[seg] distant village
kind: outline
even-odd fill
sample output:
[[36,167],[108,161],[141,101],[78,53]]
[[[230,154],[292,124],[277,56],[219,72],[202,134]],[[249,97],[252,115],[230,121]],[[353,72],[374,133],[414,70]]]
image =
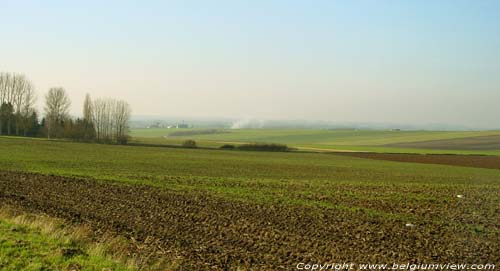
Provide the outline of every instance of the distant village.
[[184,122],[173,124],[168,124],[157,122],[154,123],[145,127],[148,129],[154,129],[161,128],[174,129],[189,128],[193,128],[193,126],[188,124],[183,121]]

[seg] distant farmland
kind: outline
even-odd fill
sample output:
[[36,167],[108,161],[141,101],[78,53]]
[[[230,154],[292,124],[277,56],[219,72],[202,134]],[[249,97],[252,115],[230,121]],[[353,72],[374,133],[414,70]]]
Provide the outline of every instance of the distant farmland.
[[228,131],[217,129],[190,129],[182,130],[183,129],[168,133],[168,136],[172,137],[179,136],[179,137],[184,136],[189,136],[206,135],[215,134],[228,133]]
[[[203,133],[204,129],[136,129],[131,131],[135,141],[158,144],[179,144],[185,139],[195,139],[200,146],[217,147],[227,143],[238,144],[253,142],[280,143],[310,151],[329,151],[334,150],[351,151],[389,152],[404,153],[441,153],[464,154],[481,154],[500,155],[500,131],[393,131],[347,130],[298,130],[248,129],[221,130],[217,133]],[[163,138],[171,134],[178,136],[167,138]],[[180,136],[176,132],[181,132]]]

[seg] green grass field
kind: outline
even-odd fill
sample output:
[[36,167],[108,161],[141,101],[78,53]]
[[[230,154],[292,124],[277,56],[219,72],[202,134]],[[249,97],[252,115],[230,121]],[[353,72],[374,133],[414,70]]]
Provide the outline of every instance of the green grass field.
[[[431,218],[434,225],[451,225],[463,233],[496,235],[499,231],[482,218],[495,217],[500,205],[500,175],[499,170],[438,165],[405,163],[364,159],[325,153],[289,152],[282,153],[264,152],[226,151],[222,150],[89,144],[26,138],[0,137],[0,170],[6,170],[91,178],[105,182],[114,182],[136,185],[148,185],[170,190],[205,194],[229,201],[241,201],[273,206],[277,205],[329,209],[381,219],[389,219],[398,223],[414,223]],[[48,256],[48,251],[55,251],[67,245],[44,235],[35,230],[23,228],[13,232],[12,228],[17,226],[5,221],[0,221],[0,266],[35,268],[41,266],[67,266],[75,260]],[[461,214],[458,221],[456,212],[461,205],[475,210],[471,213]],[[77,258],[81,266],[93,266],[94,259]],[[13,240],[24,240],[33,245],[21,248],[17,247]],[[463,204],[457,201],[457,194],[465,194],[467,201]],[[33,255],[37,255],[31,263],[25,260]],[[425,210],[432,206],[432,214]],[[14,262],[10,257],[18,257]],[[470,207],[479,204],[480,208]]]
[[[375,201],[385,198],[397,198],[408,197],[413,200],[431,200],[430,196],[406,192],[423,185],[437,190],[451,188],[462,189],[476,187],[499,186],[500,176],[496,170],[435,165],[389,162],[317,153],[280,153],[187,149],[154,147],[119,146],[50,141],[42,139],[0,138],[0,169],[92,178],[137,184],[144,184],[184,191],[201,191],[231,199],[311,205],[326,204],[314,199],[324,196],[337,196],[348,199],[373,197]],[[384,210],[370,209],[362,205],[356,206],[330,205],[331,208],[363,208],[370,212],[385,215]],[[349,194],[339,194],[347,186],[353,189]],[[370,196],[366,190],[369,187],[378,193]],[[391,191],[383,191],[387,187],[392,187]],[[390,216],[399,215],[392,212]]]
[[461,150],[459,145],[456,150],[448,148],[442,150],[434,148],[420,148],[389,146],[395,144],[442,140],[451,140],[463,138],[471,138],[483,136],[500,135],[500,131],[416,131],[389,131],[353,130],[300,130],[246,129],[224,130],[224,133],[181,136],[167,136],[172,133],[183,129],[134,129],[131,134],[134,141],[155,144],[168,144],[177,145],[187,138],[196,140],[200,146],[211,147],[217,147],[226,143],[264,142],[288,144],[289,146],[312,151],[327,151],[331,150],[350,151],[362,151],[408,153],[439,153],[462,154],[481,154],[500,155],[500,150]]

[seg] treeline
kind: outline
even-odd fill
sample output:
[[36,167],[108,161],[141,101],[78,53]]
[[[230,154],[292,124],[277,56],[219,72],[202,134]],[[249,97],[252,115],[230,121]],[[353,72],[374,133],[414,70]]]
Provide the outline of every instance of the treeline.
[[127,102],[122,100],[108,99],[110,98],[104,99],[100,98],[92,102],[89,95],[87,95],[84,105],[84,116],[90,119],[95,131],[95,138],[97,141],[106,143],[113,142],[124,144],[128,142],[128,124],[131,113],[131,109]]
[[0,73],[0,135],[14,135],[35,136],[38,132],[38,117],[34,106],[36,101],[33,84],[23,75],[4,73]]
[[0,135],[32,136],[52,138],[65,138],[77,141],[91,141],[105,143],[113,143],[126,144],[129,137],[128,123],[131,115],[131,109],[128,103],[122,100],[107,98],[97,98],[93,102],[89,94],[86,95],[83,107],[82,117],[74,118],[69,113],[71,101],[65,89],[60,87],[50,88],[44,97],[44,115],[40,120],[35,106],[36,102],[36,97],[33,85],[24,75],[5,73],[0,73]]

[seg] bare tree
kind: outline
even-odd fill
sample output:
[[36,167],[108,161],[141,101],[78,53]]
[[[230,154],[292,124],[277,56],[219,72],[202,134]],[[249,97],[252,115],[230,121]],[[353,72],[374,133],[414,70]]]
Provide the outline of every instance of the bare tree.
[[91,122],[92,120],[92,103],[90,95],[87,93],[85,97],[83,108],[83,120],[86,121]]
[[3,73],[0,73],[0,104],[2,104],[6,102],[7,92],[10,78],[10,74],[1,72]]
[[92,104],[92,114],[96,137],[97,141],[102,142],[111,142],[126,143],[128,136],[128,124],[131,113],[131,109],[128,103],[124,101],[106,98],[97,98]]
[[10,74],[1,72],[3,73],[0,73],[0,135],[4,134],[3,133],[3,126],[5,118],[4,113],[6,110],[5,106],[7,103],[7,92],[9,89],[8,87],[10,79]]
[[47,129],[47,134],[48,138],[56,133],[60,123],[69,116],[68,112],[71,102],[65,90],[60,87],[55,88],[51,88],[48,92],[45,97],[45,114]]
[[0,102],[1,104],[8,103],[12,103],[12,98],[13,86],[14,82],[13,75],[9,73],[1,73],[0,76],[1,80],[0,81]]
[[29,99],[32,99],[34,97],[27,97],[33,94],[33,86],[31,82],[23,75],[14,75],[13,98],[13,105],[15,117],[15,130],[16,135],[20,135],[20,131],[23,121],[23,108],[28,99],[29,105],[30,106],[34,105]]
[[92,111],[93,122],[96,132],[96,137],[99,142],[108,142],[112,141],[113,137],[113,124],[112,113],[115,106],[115,100],[107,98],[98,98],[93,102],[92,106],[93,112]]
[[[15,134],[20,136],[20,129],[22,129],[24,118],[22,111],[25,110],[25,106],[26,100],[32,99],[34,92],[33,84],[23,75],[7,73],[0,73],[0,104],[3,108],[2,114],[0,118],[0,133],[2,133],[4,122],[7,126],[7,133],[11,134],[12,121],[15,126]],[[33,107],[35,103],[30,103],[29,106]]]
[[94,101],[91,108],[93,110],[91,115],[92,117],[92,121],[94,125],[96,132],[96,138],[99,142],[103,141],[106,136],[105,133],[107,122],[106,118],[107,106],[107,101],[104,99],[99,98],[95,100]]
[[24,94],[23,100],[19,110],[19,126],[23,131],[23,135],[27,137],[28,130],[33,127],[33,122],[32,117],[34,113],[36,113],[35,107],[34,106],[36,102],[36,95],[33,89],[34,88],[28,88]]
[[11,117],[12,105],[11,95],[12,87],[11,89],[12,81],[12,75],[8,73],[1,73],[0,76],[0,135],[3,134],[3,129],[5,123],[7,126],[8,134],[10,134],[10,124],[12,116]]
[[113,115],[113,119],[115,130],[115,140],[121,144],[125,144],[128,140],[128,123],[130,119],[131,109],[128,103],[122,100],[118,100],[120,101],[116,101],[114,110]]

